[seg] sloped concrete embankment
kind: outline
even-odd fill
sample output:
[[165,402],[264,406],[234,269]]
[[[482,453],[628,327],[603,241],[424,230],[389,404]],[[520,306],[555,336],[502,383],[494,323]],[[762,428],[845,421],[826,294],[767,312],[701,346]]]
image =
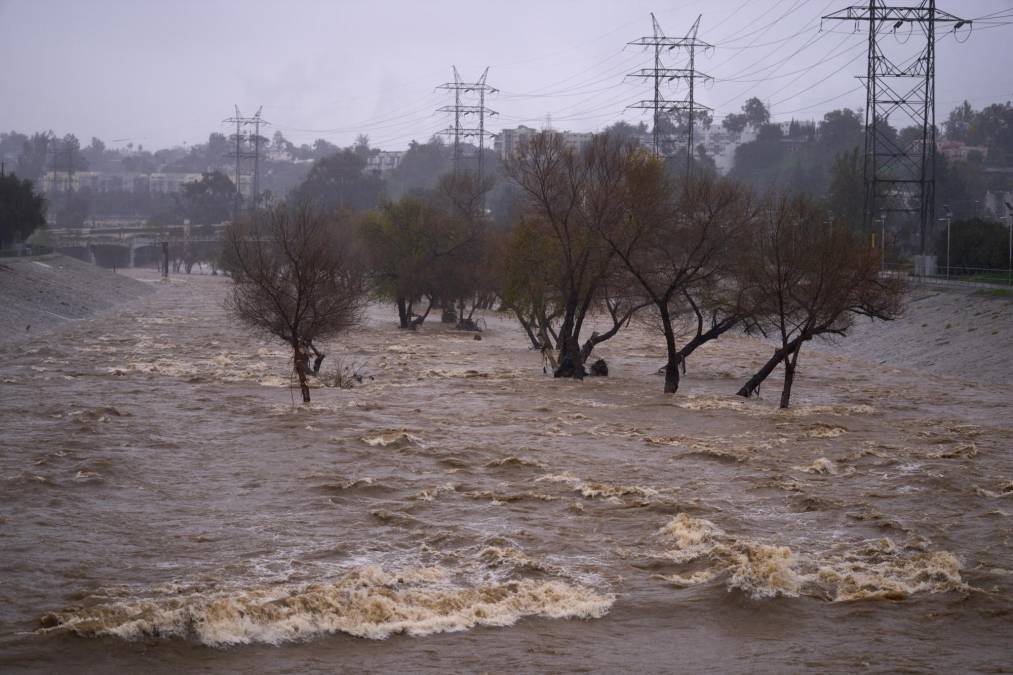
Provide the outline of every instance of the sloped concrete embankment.
[[83,318],[154,291],[150,284],[62,255],[48,255],[28,258],[0,259],[0,343],[8,343],[32,338],[63,323]]

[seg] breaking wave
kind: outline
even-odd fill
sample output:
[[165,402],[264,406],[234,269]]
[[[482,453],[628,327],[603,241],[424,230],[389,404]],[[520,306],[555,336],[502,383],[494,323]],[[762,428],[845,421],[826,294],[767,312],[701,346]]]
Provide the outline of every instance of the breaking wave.
[[795,597],[804,595],[837,602],[879,599],[902,599],[917,593],[935,593],[971,590],[961,578],[959,561],[951,552],[941,551],[902,555],[891,540],[886,538],[847,553],[810,556],[798,554],[786,546],[771,545],[731,536],[709,521],[680,513],[658,531],[658,536],[669,548],[660,554],[662,558],[677,565],[694,566],[688,572],[657,576],[661,579],[681,587],[706,583],[720,577],[727,578],[727,588],[740,590],[758,599],[780,596]]
[[572,489],[588,499],[601,498],[618,498],[624,496],[633,496],[647,498],[656,497],[661,493],[657,489],[645,486],[633,485],[615,485],[602,482],[593,482],[585,481],[565,471],[561,474],[548,474],[537,478],[534,482],[545,482],[562,483],[570,485]]
[[415,636],[467,630],[477,626],[510,626],[523,617],[536,616],[558,619],[595,619],[606,615],[615,597],[561,581],[519,580],[465,587],[452,582],[448,570],[438,567],[412,568],[390,573],[377,565],[357,569],[332,582],[297,586],[256,587],[228,592],[190,592],[179,596],[132,600],[43,615],[39,632],[68,631],[84,637],[113,636],[128,639],[148,637],[189,639],[213,647],[254,643],[278,644],[306,640],[338,632],[379,641],[397,633]]
[[403,430],[385,431],[375,435],[361,437],[361,440],[371,447],[401,447],[409,445],[421,445],[422,439],[418,436]]

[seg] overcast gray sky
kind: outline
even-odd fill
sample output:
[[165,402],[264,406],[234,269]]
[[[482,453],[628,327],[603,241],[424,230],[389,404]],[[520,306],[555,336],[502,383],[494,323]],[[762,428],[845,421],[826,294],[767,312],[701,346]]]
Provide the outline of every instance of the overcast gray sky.
[[[650,32],[650,12],[654,11],[667,35],[683,35],[701,12],[699,38],[716,46],[698,57],[696,67],[716,80],[698,91],[698,100],[714,108],[716,117],[736,111],[750,95],[767,101],[776,119],[817,119],[832,108],[864,106],[865,93],[855,76],[865,72],[866,36],[844,23],[819,23],[819,16],[847,6],[846,0],[514,0],[507,2],[448,0],[241,1],[211,0],[0,0],[0,130],[73,132],[86,144],[95,135],[116,147],[130,141],[152,148],[204,141],[238,105],[245,115],[263,105],[263,116],[297,144],[321,137],[343,146],[359,133],[369,134],[373,145],[395,150],[447,126],[447,116],[433,111],[451,99],[435,87],[450,78],[453,63],[465,79],[477,78],[488,64],[488,83],[502,90],[486,102],[501,115],[487,124],[493,131],[522,123],[542,128],[548,115],[557,129],[596,130],[620,118],[635,122],[649,117],[624,106],[651,95],[648,82],[622,76],[652,63],[649,54],[624,44]],[[937,115],[940,120],[963,98],[977,106],[1013,99],[1013,27],[982,22],[970,33],[944,35],[937,43]],[[970,18],[1013,13],[1013,0],[939,0],[937,7]],[[685,55],[671,54],[664,65],[683,68]],[[904,29],[883,43],[894,46],[908,37]],[[685,96],[674,88],[669,98]]]

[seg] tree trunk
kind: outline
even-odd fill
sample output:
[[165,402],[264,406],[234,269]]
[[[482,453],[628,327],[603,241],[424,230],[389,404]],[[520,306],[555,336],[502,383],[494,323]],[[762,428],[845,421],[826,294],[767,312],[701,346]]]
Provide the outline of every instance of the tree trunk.
[[434,302],[432,297],[428,297],[428,303],[425,312],[411,320],[409,326],[413,330],[415,330],[424,323],[430,312],[433,307]]
[[669,394],[677,392],[679,385],[679,366],[682,359],[676,348],[674,331],[666,302],[658,304],[659,316],[661,320],[666,343],[667,361],[664,369],[665,373],[664,393]]
[[559,365],[554,372],[554,377],[558,378],[563,377],[573,378],[578,380],[582,380],[586,374],[583,363],[582,355],[582,351],[576,336],[567,337],[561,346],[560,352]]
[[681,359],[677,354],[669,356],[669,360],[666,364],[665,369],[665,374],[664,393],[676,393],[678,389],[680,381],[679,366]]
[[310,403],[310,391],[308,386],[306,368],[306,358],[297,340],[293,345],[294,353],[294,360],[296,373],[299,381],[303,402]]
[[399,328],[406,329],[410,328],[410,322],[408,309],[405,297],[400,296],[396,298],[399,317]]
[[800,341],[785,361],[785,370],[784,383],[780,403],[780,408],[785,409],[789,407],[790,396],[798,359],[802,344]]
[[533,349],[540,349],[540,344],[532,329],[533,320],[530,322],[524,319],[524,318],[520,311],[515,308],[512,308],[519,322],[524,329],[532,345]]
[[314,355],[314,360],[312,368],[312,373],[318,376],[322,363],[327,355],[321,352],[311,343],[308,344],[309,348]]
[[771,359],[744,384],[737,393],[737,395],[748,398],[754,394],[761,384],[797,345],[802,342],[801,335],[792,340],[787,346],[777,349]]

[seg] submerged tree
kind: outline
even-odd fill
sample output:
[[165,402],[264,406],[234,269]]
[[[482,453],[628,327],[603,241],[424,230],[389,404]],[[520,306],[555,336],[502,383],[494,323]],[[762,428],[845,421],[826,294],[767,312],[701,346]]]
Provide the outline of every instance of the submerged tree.
[[[424,322],[432,306],[431,288],[427,278],[432,224],[438,216],[432,206],[422,198],[406,197],[399,200],[385,203],[380,209],[368,211],[361,218],[359,233],[369,265],[369,274],[374,292],[381,299],[394,301],[398,311],[400,329],[415,329]],[[417,317],[414,312],[415,304],[426,297],[429,301],[426,310]]]
[[494,268],[496,289],[503,308],[513,312],[527,335],[533,349],[540,349],[544,345],[554,345],[558,339],[554,324],[561,314],[554,291],[558,270],[557,242],[545,225],[534,218],[523,218],[508,232],[503,234],[498,241],[498,254]]
[[[559,327],[555,332],[555,347],[560,357],[554,376],[581,379],[585,374],[584,364],[595,344],[614,335],[629,319],[636,307],[615,304],[625,296],[608,291],[615,274],[614,252],[599,235],[599,231],[610,230],[625,217],[627,181],[630,166],[639,153],[635,144],[605,135],[596,136],[579,151],[568,147],[559,134],[542,133],[521,146],[516,154],[505,162],[507,172],[525,194],[527,208],[526,227],[535,229],[524,235],[539,241],[553,261],[550,299],[560,317]],[[589,313],[597,309],[608,309],[613,328],[600,335],[594,334],[581,346],[580,336]]]
[[231,224],[226,231],[224,241],[224,261],[235,282],[226,303],[231,314],[250,327],[279,338],[292,347],[295,372],[298,378],[304,403],[310,401],[308,378],[310,352],[318,356],[313,370],[318,370],[323,356],[315,347],[316,342],[345,330],[358,322],[366,301],[364,275],[353,246],[350,218],[344,211],[326,215],[306,205],[290,206],[283,203],[270,209],[259,211],[249,220]]
[[[400,328],[416,329],[424,322],[432,308],[439,304],[456,319],[458,313],[464,319],[470,319],[479,301],[478,297],[489,284],[486,262],[487,233],[480,203],[488,185],[480,185],[472,174],[441,177],[435,190],[418,190],[395,201],[387,201],[378,209],[366,212],[360,219],[359,236],[370,265],[370,274],[376,294],[382,299],[392,301],[397,305]],[[425,302],[425,309],[416,314],[417,303]]]
[[[702,345],[738,325],[746,316],[738,247],[742,231],[751,224],[752,208],[748,192],[739,184],[707,174],[694,178],[683,176],[676,181],[664,169],[660,161],[643,155],[631,168],[626,196],[628,215],[600,233],[618,258],[630,280],[630,290],[650,304],[665,339],[667,356],[664,391],[673,394],[679,387],[679,371],[688,356]],[[676,321],[682,314],[692,312],[696,329],[688,341],[680,347]]]
[[779,364],[784,363],[785,374],[780,407],[788,407],[800,351],[804,343],[820,335],[846,335],[857,316],[886,320],[894,319],[900,312],[903,287],[899,279],[879,276],[879,255],[858,232],[841,221],[828,219],[828,213],[804,197],[774,196],[761,209],[751,246],[756,257],[748,267],[751,288],[759,311],[759,328],[780,338],[780,346],[769,360],[738,392],[739,396],[749,397]]

